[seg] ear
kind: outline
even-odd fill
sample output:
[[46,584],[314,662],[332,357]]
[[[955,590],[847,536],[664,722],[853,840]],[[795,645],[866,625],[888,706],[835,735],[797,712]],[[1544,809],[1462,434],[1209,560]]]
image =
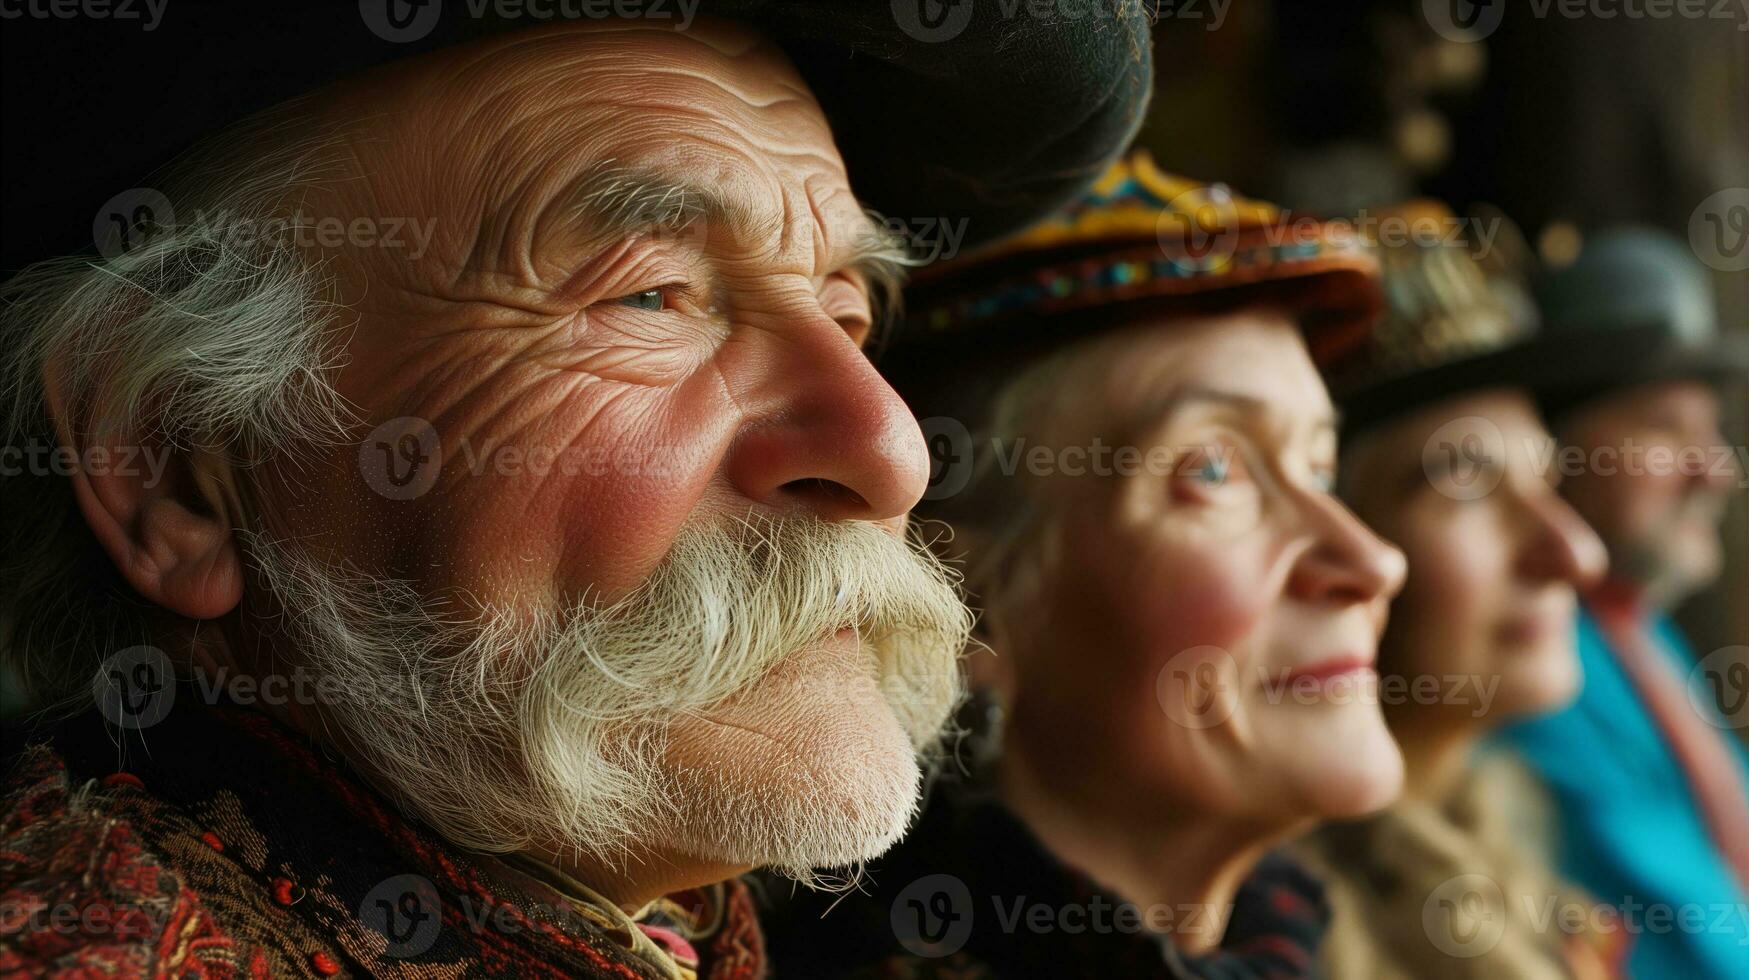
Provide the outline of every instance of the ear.
[[93,534],[128,584],[146,600],[187,619],[206,620],[223,616],[237,606],[242,594],[241,558],[232,530],[241,511],[233,469],[224,455],[206,450],[179,450],[138,427],[92,426],[90,405],[71,402],[63,385],[64,371],[53,362],[43,371],[46,400],[58,442],[54,470],[68,474],[79,507]]

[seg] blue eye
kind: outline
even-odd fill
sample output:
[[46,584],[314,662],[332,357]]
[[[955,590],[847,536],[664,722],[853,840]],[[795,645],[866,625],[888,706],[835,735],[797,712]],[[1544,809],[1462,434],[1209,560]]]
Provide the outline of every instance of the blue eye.
[[1196,472],[1198,479],[1213,485],[1220,485],[1225,483],[1229,469],[1229,465],[1227,461],[1210,457]]
[[662,290],[658,288],[646,290],[616,299],[615,303],[649,311],[660,311],[664,305],[664,298]]

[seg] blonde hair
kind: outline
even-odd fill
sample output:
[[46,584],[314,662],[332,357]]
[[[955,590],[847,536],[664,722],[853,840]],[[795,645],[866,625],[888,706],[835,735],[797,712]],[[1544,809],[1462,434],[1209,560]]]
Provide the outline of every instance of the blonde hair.
[[[1331,929],[1320,950],[1325,970],[1331,976],[1398,980],[1571,977],[1575,957],[1601,965],[1611,959],[1611,938],[1595,932],[1564,933],[1548,906],[1591,907],[1584,893],[1558,878],[1547,864],[1547,817],[1541,789],[1520,764],[1498,754],[1476,763],[1443,806],[1405,800],[1369,818],[1326,825],[1294,845],[1293,854],[1325,883],[1332,910]],[[1501,924],[1498,940],[1477,939],[1453,955],[1451,938],[1467,937],[1491,923]]]

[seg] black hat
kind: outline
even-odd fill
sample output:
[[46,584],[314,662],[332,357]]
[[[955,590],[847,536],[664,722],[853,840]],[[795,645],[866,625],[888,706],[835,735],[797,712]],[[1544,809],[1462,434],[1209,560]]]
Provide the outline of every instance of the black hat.
[[6,159],[3,275],[38,259],[88,247],[98,209],[197,140],[238,119],[374,65],[502,30],[536,26],[545,18],[623,16],[627,10],[688,25],[693,14],[749,22],[787,49],[828,115],[859,199],[894,218],[965,221],[965,246],[991,241],[1045,215],[1096,178],[1138,129],[1151,85],[1150,18],[1140,0],[1099,0],[1041,18],[1032,6],[928,0],[374,0],[337,4],[138,0],[92,8],[39,4],[8,23],[0,55],[5,74]]
[[1604,232],[1587,241],[1575,263],[1545,278],[1535,289],[1546,336],[1569,351],[1558,375],[1540,386],[1545,410],[1555,416],[1593,397],[1638,384],[1685,378],[1718,382],[1749,375],[1749,338],[1741,330],[1720,334],[1713,292],[1707,274],[1685,243],[1666,233],[1647,228],[1625,227]]
[[1530,287],[1528,255],[1514,259],[1503,246],[1478,253],[1472,244],[1442,234],[1460,223],[1444,205],[1420,200],[1386,212],[1396,226],[1413,231],[1419,223],[1442,231],[1436,235],[1413,235],[1379,246],[1388,309],[1366,344],[1341,361],[1321,365],[1342,412],[1345,436],[1458,394],[1496,387],[1525,388],[1552,416],[1581,401],[1635,383],[1675,377],[1718,378],[1744,371],[1749,362],[1741,338],[1719,338],[1710,287],[1696,260],[1681,244],[1657,231],[1631,230],[1607,233],[1590,242],[1575,263]]

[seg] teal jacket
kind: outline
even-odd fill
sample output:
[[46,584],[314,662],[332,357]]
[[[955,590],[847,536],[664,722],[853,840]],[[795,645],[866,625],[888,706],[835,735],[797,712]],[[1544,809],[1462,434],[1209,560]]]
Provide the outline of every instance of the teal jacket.
[[[1601,902],[1618,907],[1630,940],[1629,975],[1636,978],[1717,978],[1727,980],[1749,979],[1749,901],[1711,839],[1680,764],[1590,615],[1581,615],[1578,629],[1584,684],[1577,701],[1567,710],[1511,726],[1501,736],[1545,782],[1555,802],[1560,870]],[[1686,642],[1668,617],[1659,617],[1652,627],[1670,656],[1670,668],[1686,679],[1696,663]],[[1749,787],[1749,755],[1729,729],[1724,729],[1745,784]]]

